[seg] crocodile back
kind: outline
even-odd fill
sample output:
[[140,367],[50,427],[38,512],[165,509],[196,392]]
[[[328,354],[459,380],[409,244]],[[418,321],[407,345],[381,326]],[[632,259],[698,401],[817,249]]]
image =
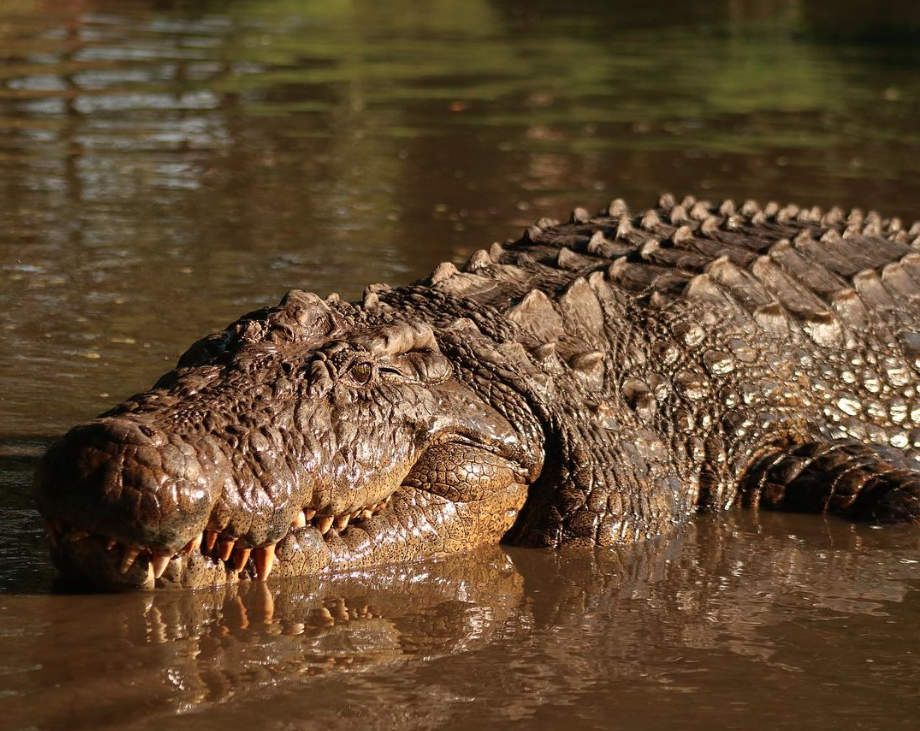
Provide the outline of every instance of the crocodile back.
[[[728,506],[737,499],[742,476],[764,452],[815,439],[851,438],[902,454],[909,461],[920,453],[920,398],[916,389],[920,350],[920,226],[870,212],[726,202],[716,205],[688,197],[679,202],[665,194],[654,209],[633,213],[618,199],[597,216],[577,208],[566,223],[541,218],[518,239],[475,252],[461,269],[444,263],[411,290],[437,300],[437,307],[423,308],[446,329],[454,328],[465,307],[478,328],[502,345],[502,367],[554,387],[528,390],[527,397],[547,429],[549,462],[571,463],[545,478],[557,484],[527,504],[529,509],[572,534],[603,543],[605,530],[621,540],[629,533],[657,532],[659,524],[641,515],[681,513],[698,506]],[[640,496],[632,506],[613,506],[608,497],[612,492]],[[606,520],[618,510],[633,514],[633,520]]]

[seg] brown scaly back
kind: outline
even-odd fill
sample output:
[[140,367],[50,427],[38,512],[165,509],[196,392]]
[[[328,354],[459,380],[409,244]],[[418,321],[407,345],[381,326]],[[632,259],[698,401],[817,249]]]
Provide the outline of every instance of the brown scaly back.
[[[683,480],[695,504],[726,506],[735,500],[745,471],[763,450],[813,439],[851,437],[909,441],[893,418],[851,413],[857,398],[849,391],[847,359],[866,365],[860,376],[868,389],[874,388],[873,366],[888,374],[883,394],[894,399],[920,343],[914,328],[920,321],[920,222],[910,226],[872,211],[830,209],[726,200],[719,204],[664,195],[655,208],[634,213],[619,199],[596,215],[576,208],[566,223],[542,218],[516,239],[475,252],[463,267],[441,264],[420,286],[438,299],[440,313],[453,301],[494,312],[517,327],[510,333],[489,324],[490,337],[517,345],[522,354],[511,368],[535,367],[561,385],[546,412],[568,409],[571,416],[558,439],[574,461],[557,475],[558,489],[534,490],[516,538],[529,540],[525,533],[553,533],[550,544],[580,535],[602,542],[611,507],[589,507],[592,483],[618,481],[607,488],[626,494],[644,490],[653,507],[633,507],[632,523],[641,532],[656,521],[642,521],[639,513],[667,515],[668,488],[647,490],[649,484]],[[625,460],[621,447],[605,451],[598,443],[627,437],[649,427],[670,454],[654,471],[634,481],[612,468]],[[591,419],[615,424],[616,437],[597,428]],[[627,521],[614,521],[622,539]],[[541,420],[567,423],[544,414]]]

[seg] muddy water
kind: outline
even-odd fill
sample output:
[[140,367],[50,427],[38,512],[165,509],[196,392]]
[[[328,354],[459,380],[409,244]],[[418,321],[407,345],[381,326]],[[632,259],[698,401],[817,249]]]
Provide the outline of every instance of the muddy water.
[[920,537],[915,531],[879,530],[809,517],[730,515],[701,519],[673,536],[619,551],[550,553],[492,548],[457,560],[313,582],[273,582],[232,592],[143,596],[78,596],[55,593],[28,487],[36,455],[61,431],[149,384],[193,339],[297,287],[355,298],[369,281],[403,283],[517,231],[537,217],[620,197],[646,205],[664,188],[683,193],[874,207],[912,220],[920,217],[920,20],[914,3],[786,0],[675,2],[299,2],[280,0],[199,3],[0,0],[0,658],[0,729],[55,728],[477,728],[484,723],[543,729],[567,724],[611,728],[916,728],[920,711]]

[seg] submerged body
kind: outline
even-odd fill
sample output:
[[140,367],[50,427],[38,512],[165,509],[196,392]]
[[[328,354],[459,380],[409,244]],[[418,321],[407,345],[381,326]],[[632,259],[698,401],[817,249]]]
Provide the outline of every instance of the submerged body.
[[248,314],[222,332],[197,342],[153,389],[74,429],[46,453],[36,474],[36,495],[62,572],[103,588],[190,586],[363,567],[453,552],[502,539],[525,545],[609,545],[661,534],[699,509],[726,508],[736,503],[836,513],[855,519],[920,522],[920,226],[861,213],[725,202],[718,206],[664,196],[656,209],[631,214],[620,200],[595,217],[578,208],[566,225],[542,219],[519,240],[476,252],[462,269],[443,263],[425,280],[400,289],[372,285],[359,304],[292,291],[277,306]]

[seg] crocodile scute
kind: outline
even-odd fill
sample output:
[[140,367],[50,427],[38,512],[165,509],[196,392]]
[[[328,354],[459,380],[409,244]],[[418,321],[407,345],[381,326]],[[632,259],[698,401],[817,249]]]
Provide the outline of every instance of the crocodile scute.
[[665,194],[653,209],[635,212],[619,199],[596,215],[577,208],[566,223],[542,218],[519,238],[475,252],[462,267],[442,263],[425,279],[403,287],[369,286],[359,303],[292,290],[277,305],[248,313],[224,330],[197,341],[151,389],[74,428],[48,450],[36,469],[35,493],[56,564],[67,578],[108,590],[190,587],[355,569],[452,553],[498,540],[530,546],[611,545],[663,534],[701,510],[747,507],[818,512],[883,523],[920,523],[920,226],[866,211],[677,199]]

